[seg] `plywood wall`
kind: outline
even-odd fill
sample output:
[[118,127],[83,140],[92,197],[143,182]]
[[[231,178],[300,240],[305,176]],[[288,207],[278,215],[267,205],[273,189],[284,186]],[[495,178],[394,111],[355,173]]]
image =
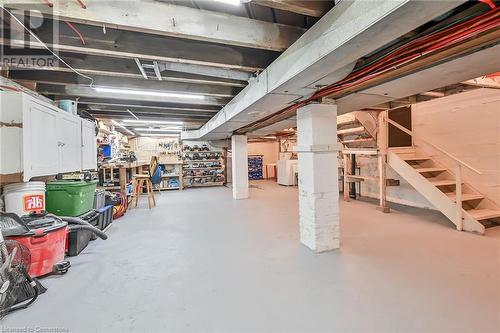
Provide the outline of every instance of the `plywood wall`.
[[427,144],[426,140],[442,148],[482,172],[482,176],[464,168],[463,173],[464,179],[480,192],[500,206],[500,89],[479,89],[454,95],[415,105],[413,113],[415,144],[429,152],[438,162],[453,170],[455,166],[455,162]]

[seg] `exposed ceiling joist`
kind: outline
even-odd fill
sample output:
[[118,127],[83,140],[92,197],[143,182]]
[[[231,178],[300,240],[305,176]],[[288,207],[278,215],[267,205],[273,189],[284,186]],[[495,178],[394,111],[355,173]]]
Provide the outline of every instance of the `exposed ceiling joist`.
[[[176,73],[162,73],[162,81],[177,82],[209,85],[233,87],[244,87],[246,84],[233,80],[228,80],[207,78],[189,75],[189,76]],[[28,67],[20,65],[11,65],[7,68],[11,69],[11,76],[15,76],[17,72],[20,79],[28,79],[31,77],[37,78],[37,72],[46,72],[46,75],[52,75],[57,76],[59,72],[62,73],[71,73],[76,75],[72,70],[66,67],[51,66],[49,67]],[[93,77],[97,77],[101,76],[106,77],[134,79],[142,79],[143,75],[133,73],[102,70],[77,67],[75,69],[79,72]],[[83,83],[87,82],[81,80],[77,82]]]
[[38,0],[3,0],[4,7],[23,10],[30,9],[35,9],[46,15],[50,15],[60,20],[67,20],[73,22],[120,29],[204,41],[229,45],[234,45],[262,49],[282,51],[289,47],[305,30],[301,28],[255,20],[242,17],[159,2],[141,0],[131,1],[114,1],[86,0],[86,8],[82,8],[76,0],[64,0],[54,1],[52,8]]
[[[170,92],[185,93],[186,92],[208,96],[223,97],[229,98],[234,96],[240,90],[228,86],[206,85],[201,84],[160,81],[146,80],[138,78],[128,78],[126,81],[119,77],[110,77],[99,75],[93,75],[94,87],[105,87],[153,91]],[[60,85],[75,88],[87,84],[87,82],[74,73],[70,72],[31,71],[20,70],[18,71],[11,71],[11,79],[33,81],[43,84]]]
[[316,17],[320,17],[324,15],[331,7],[334,0],[312,1],[280,0],[251,0],[252,3],[259,5],[282,10],[296,13],[304,15]]
[[251,73],[229,69],[206,66],[202,66],[198,65],[177,63],[169,62],[171,63],[160,63],[158,64],[160,72],[166,70],[170,71],[181,72],[200,75],[220,78],[237,80],[244,81],[248,81],[252,77]]
[[[162,62],[167,63],[186,64],[215,67],[236,70],[251,72],[255,72],[260,70],[263,68],[240,65],[214,62],[181,58],[176,58],[159,55],[155,55],[148,53],[140,53],[121,51],[115,51],[108,48],[94,48],[86,46],[77,46],[64,44],[46,43],[48,47],[57,52],[64,52],[78,54],[99,56],[111,58],[115,58],[132,59],[132,60],[139,59]],[[12,47],[38,49],[46,49],[40,42],[32,41],[28,44],[23,40],[17,40],[0,38],[0,45]]]
[[228,98],[215,97],[209,96],[199,96],[203,98],[190,98],[179,96],[170,96],[164,95],[158,96],[127,93],[125,91],[121,93],[105,91],[99,91],[89,87],[81,85],[76,87],[49,85],[40,84],[38,87],[38,92],[45,95],[49,95],[64,96],[68,97],[72,96],[79,97],[86,96],[84,97],[105,98],[118,100],[137,101],[143,101],[165,103],[190,104],[197,105],[212,105],[217,106],[224,105],[228,102]]

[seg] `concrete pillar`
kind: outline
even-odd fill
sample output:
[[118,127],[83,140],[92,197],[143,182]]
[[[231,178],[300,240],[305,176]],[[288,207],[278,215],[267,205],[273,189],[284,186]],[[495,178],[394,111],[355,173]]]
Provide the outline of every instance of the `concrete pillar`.
[[299,188],[300,241],[315,252],[321,252],[340,248],[339,211],[338,165],[337,154],[338,147],[337,140],[337,106],[332,104],[310,104],[298,109],[297,114],[298,140],[296,150],[298,154]]
[[249,194],[248,187],[248,158],[247,135],[233,135],[232,138],[232,176],[233,198],[236,199],[244,199],[248,198]]

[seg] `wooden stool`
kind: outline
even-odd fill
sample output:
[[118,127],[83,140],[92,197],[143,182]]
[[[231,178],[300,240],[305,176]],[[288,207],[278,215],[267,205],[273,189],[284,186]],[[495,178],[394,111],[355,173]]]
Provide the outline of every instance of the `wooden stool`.
[[149,175],[137,174],[133,176],[133,186],[132,203],[136,202],[135,203],[134,207],[137,207],[138,200],[142,192],[143,187],[146,187],[146,191],[148,202],[149,209],[151,209],[151,200],[154,207],[156,204],[153,191],[152,183]]

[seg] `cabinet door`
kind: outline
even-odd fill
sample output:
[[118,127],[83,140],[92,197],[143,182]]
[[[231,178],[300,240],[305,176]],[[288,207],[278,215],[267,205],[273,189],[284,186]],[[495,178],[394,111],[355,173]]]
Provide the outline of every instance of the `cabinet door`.
[[95,123],[82,119],[82,166],[82,170],[93,170],[97,169],[97,140],[95,132]]
[[52,175],[58,173],[59,162],[57,132],[57,124],[58,112],[30,100],[26,99],[24,103],[23,122],[23,159],[24,179],[28,180],[33,177],[39,176]]
[[59,172],[71,172],[80,171],[81,165],[81,118],[70,114],[66,114],[63,112],[58,112],[59,114],[57,124],[58,129],[57,134],[59,150]]

